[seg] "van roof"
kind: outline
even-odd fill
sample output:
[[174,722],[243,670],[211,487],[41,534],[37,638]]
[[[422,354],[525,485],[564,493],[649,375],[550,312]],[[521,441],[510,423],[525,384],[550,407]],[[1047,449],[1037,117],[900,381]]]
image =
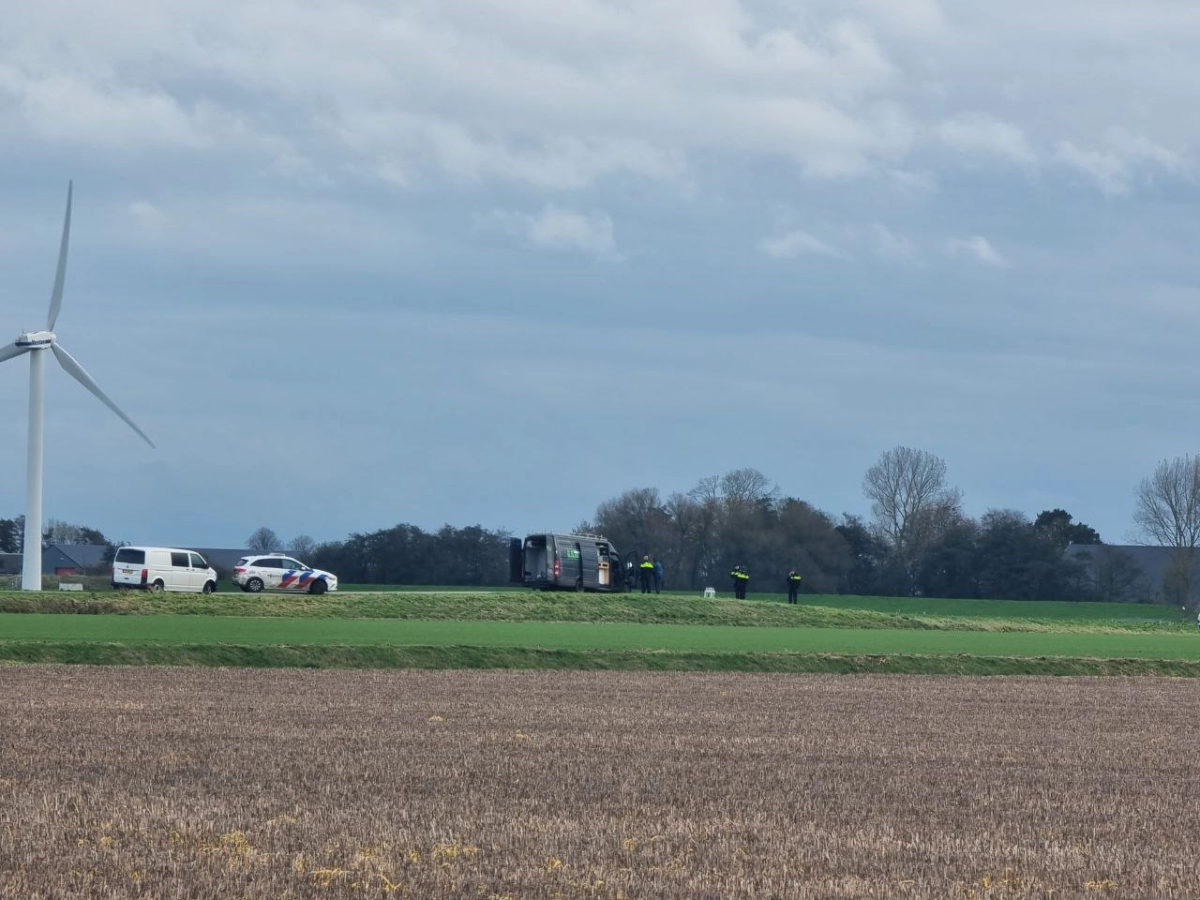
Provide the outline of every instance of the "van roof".
[[133,545],[124,545],[117,548],[117,552],[127,549],[145,551],[158,550],[170,552],[193,552],[200,553],[200,551],[194,550],[190,550],[186,548],[168,547]]

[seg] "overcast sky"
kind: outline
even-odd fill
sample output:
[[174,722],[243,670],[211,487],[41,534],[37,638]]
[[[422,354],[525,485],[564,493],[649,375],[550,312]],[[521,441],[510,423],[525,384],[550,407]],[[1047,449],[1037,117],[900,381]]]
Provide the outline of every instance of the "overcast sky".
[[[1200,8],[1191,0],[1060,0],[1056,2],[629,0],[246,0],[21,0],[6,7],[0,35],[0,325],[11,334],[44,327],[68,178],[76,187],[70,263],[59,340],[158,444],[154,452],[48,359],[44,513],[136,543],[239,547],[258,525],[328,541],[405,522],[533,530],[570,527],[628,487],[687,491],[700,477],[748,466],[829,513],[868,513],[861,476],[883,451],[901,443],[941,455],[972,516],[991,508],[1066,509],[1114,543],[1132,536],[1133,488],[1162,459],[1200,450],[1195,416],[1200,269],[1196,96],[1200,85]],[[28,368],[23,359],[0,364],[0,517],[23,513]]]

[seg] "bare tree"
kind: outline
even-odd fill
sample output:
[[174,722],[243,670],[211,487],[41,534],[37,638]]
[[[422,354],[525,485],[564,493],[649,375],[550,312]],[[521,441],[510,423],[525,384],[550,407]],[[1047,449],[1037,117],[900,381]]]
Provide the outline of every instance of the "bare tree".
[[659,544],[665,545],[663,538],[663,526],[666,518],[662,512],[658,490],[654,488],[641,488],[626,491],[618,497],[602,502],[596,510],[594,526],[602,533],[613,541],[623,554],[635,553],[644,554],[660,552]]
[[959,512],[962,492],[946,485],[946,463],[939,457],[926,451],[902,446],[898,446],[881,454],[880,458],[865,474],[862,486],[865,496],[872,501],[872,511],[878,531],[901,558],[909,558],[942,522]]
[[1191,607],[1197,603],[1196,587],[1200,574],[1197,570],[1197,546],[1200,541],[1200,457],[1185,456],[1159,462],[1152,476],[1142,480],[1135,491],[1134,522],[1149,539],[1159,545],[1176,548],[1163,579],[1163,589],[1166,599],[1173,604]]
[[311,557],[316,546],[315,540],[310,536],[306,534],[300,534],[295,537],[289,542],[288,549],[289,553],[299,558],[306,559]]
[[1161,461],[1152,476],[1141,481],[1135,492],[1134,522],[1150,540],[1162,546],[1192,549],[1200,543],[1200,457],[1187,456]]
[[721,477],[714,475],[701,478],[695,487],[687,493],[690,498],[700,503],[716,502],[720,499],[721,493],[720,489]]
[[769,479],[756,468],[743,468],[728,472],[720,478],[720,490],[726,504],[745,503],[752,503],[765,499],[773,499],[778,493],[778,489],[771,486]]
[[280,541],[274,530],[264,526],[254,531],[247,540],[247,549],[259,553],[268,553],[279,548]]

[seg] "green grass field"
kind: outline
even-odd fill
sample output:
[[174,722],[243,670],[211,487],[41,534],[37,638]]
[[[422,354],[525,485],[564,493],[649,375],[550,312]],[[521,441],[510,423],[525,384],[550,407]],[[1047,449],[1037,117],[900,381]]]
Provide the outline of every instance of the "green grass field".
[[10,592],[0,596],[0,659],[91,662],[138,661],[266,665],[403,665],[741,669],[794,671],[1057,672],[1108,674],[1112,671],[1200,675],[1200,635],[1171,608],[1156,606],[811,596],[795,607],[763,594],[745,601],[689,595],[591,595],[518,591],[476,592],[354,592],[321,596],[227,592],[210,595],[100,592],[91,594]]
[[535,649],[689,651],[724,653],[826,653],[860,655],[919,654],[963,654],[1012,657],[1087,656],[1106,658],[1177,659],[1200,661],[1200,636],[1188,633],[1098,633],[1008,632],[790,627],[747,627],[708,625],[653,625],[618,623],[506,622],[288,618],[159,615],[135,617],[0,614],[0,634],[6,640],[141,644],[214,644],[314,646],[348,645],[523,647]]
[[742,602],[731,598],[704,599],[694,595],[586,594],[523,591],[426,593],[406,592],[327,594],[248,594],[236,590],[212,595],[184,594],[151,595],[141,592],[58,593],[11,593],[0,595],[0,612],[147,615],[170,614],[340,619],[351,618],[445,619],[491,621],[623,622],[644,624],[719,625],[758,627],[889,628],[978,631],[1123,631],[1188,627],[1175,619],[1176,612],[1166,607],[1112,604],[1028,603],[1005,601],[932,601],[862,597],[814,596],[792,607],[779,598],[758,595]]

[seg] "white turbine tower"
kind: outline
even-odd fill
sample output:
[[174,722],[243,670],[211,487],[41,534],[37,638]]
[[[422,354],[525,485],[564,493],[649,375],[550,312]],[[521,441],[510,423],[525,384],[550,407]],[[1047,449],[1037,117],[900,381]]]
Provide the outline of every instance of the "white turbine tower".
[[24,528],[22,588],[26,590],[41,590],[42,548],[42,498],[44,395],[44,351],[50,350],[63,368],[123,420],[153,448],[154,444],[146,435],[99,387],[87,372],[58,342],[54,330],[61,304],[68,250],[71,214],[72,186],[69,182],[66,210],[54,286],[45,330],[20,334],[13,344],[0,348],[0,362],[28,353],[30,357],[30,374],[26,505]]

